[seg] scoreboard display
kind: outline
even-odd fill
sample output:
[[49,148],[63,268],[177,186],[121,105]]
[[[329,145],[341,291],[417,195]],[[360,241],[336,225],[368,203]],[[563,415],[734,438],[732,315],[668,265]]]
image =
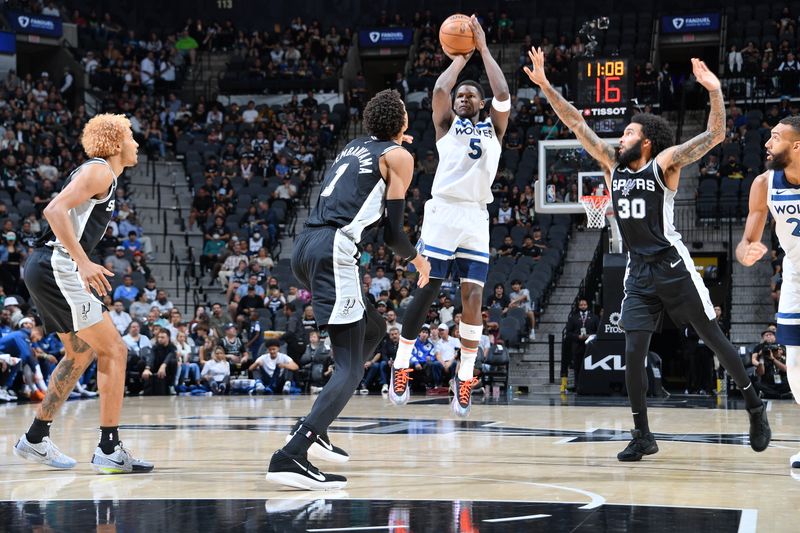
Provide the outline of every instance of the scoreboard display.
[[574,99],[576,107],[581,110],[588,124],[596,133],[613,135],[621,134],[628,122],[631,114],[630,100],[632,81],[628,58],[582,58],[577,61],[577,79],[575,84],[576,92]]

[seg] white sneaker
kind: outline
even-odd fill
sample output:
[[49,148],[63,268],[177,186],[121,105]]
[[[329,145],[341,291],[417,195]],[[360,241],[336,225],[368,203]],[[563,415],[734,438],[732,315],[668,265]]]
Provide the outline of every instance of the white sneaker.
[[286,381],[284,384],[283,388],[282,390],[283,394],[290,394],[291,388],[291,383],[290,381]]
[[381,394],[388,394],[389,390],[389,385],[387,384],[383,384],[381,390]]
[[41,443],[34,444],[28,441],[24,433],[14,447],[13,451],[14,455],[29,461],[47,465],[55,468],[64,469],[71,469],[76,465],[76,461],[70,457],[62,453],[48,437],[44,437]]
[[9,402],[12,400],[11,399],[8,393],[5,389],[0,388],[0,402]]
[[18,396],[17,395],[14,391],[10,389],[6,389],[6,392],[10,399],[10,401],[16,401],[18,400]]
[[797,453],[790,458],[790,465],[791,467],[796,469],[800,469],[800,453]]
[[98,473],[103,474],[145,473],[153,470],[154,465],[145,461],[134,458],[128,450],[124,448],[121,441],[115,448],[112,454],[105,454],[100,447],[97,447],[92,458],[91,465],[94,470]]
[[313,384],[310,388],[311,395],[312,394],[318,394],[324,389],[321,387],[313,386]]
[[359,390],[359,394],[364,395],[368,395],[369,393],[369,391],[367,387],[365,386],[361,386]]

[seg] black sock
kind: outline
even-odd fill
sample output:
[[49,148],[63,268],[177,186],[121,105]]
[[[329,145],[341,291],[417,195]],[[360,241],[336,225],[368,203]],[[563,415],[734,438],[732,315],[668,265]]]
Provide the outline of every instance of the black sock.
[[119,443],[119,435],[118,426],[110,427],[104,427],[100,426],[101,433],[101,437],[98,445],[104,454],[109,454],[113,453],[115,448]]
[[742,389],[742,394],[746,404],[747,409],[750,409],[761,406],[763,402],[755,390],[755,388],[751,383],[744,389]]
[[44,437],[49,437],[49,432],[52,421],[47,421],[35,418],[28,431],[26,434],[26,438],[30,443],[35,444],[41,443]]
[[633,414],[635,428],[641,431],[643,435],[650,433],[648,419],[646,410],[638,413]]
[[302,425],[283,449],[285,453],[294,456],[305,456],[309,447],[313,444],[313,440],[315,436],[313,432],[311,432],[311,439],[307,436],[310,431],[307,427]]

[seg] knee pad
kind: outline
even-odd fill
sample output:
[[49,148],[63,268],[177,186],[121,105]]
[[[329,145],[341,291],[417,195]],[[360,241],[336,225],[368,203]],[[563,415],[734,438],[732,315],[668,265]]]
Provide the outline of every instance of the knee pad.
[[483,325],[471,325],[466,323],[462,321],[459,325],[459,332],[462,339],[467,340],[479,342],[481,340],[483,329]]

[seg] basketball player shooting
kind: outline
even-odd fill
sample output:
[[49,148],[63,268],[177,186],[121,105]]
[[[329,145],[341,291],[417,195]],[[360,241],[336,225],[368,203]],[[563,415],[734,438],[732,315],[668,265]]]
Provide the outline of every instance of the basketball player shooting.
[[127,348],[111,319],[108,311],[94,293],[102,297],[112,291],[108,278],[114,274],[89,259],[104,234],[113,214],[117,179],[124,169],[136,165],[138,145],[133,138],[130,123],[124,115],[100,114],[89,120],[82,133],[81,143],[89,159],[70,174],[60,192],[43,211],[47,224],[26,263],[24,280],[47,331],[57,333],[65,348],[65,355],[53,371],[46,395],[39,407],[30,429],[19,439],[14,448],[15,455],[31,461],[65,469],[75,467],[76,461],[62,453],[49,438],[50,424],[82,374],[96,357],[98,362],[98,387],[100,395],[100,441],[91,460],[92,469],[101,474],[150,472],[154,465],[134,458],[120,441],[118,428],[124,393]]
[[316,400],[309,414],[295,425],[285,447],[275,452],[271,458],[266,479],[276,483],[308,490],[343,489],[348,481],[344,476],[322,473],[308,461],[308,455],[339,463],[348,462],[349,456],[345,451],[331,444],[327,434],[329,427],[346,405],[364,374],[364,363],[386,334],[385,320],[371,304],[364,300],[359,272],[359,246],[366,230],[380,223],[386,211],[384,238],[386,243],[396,254],[412,263],[419,271],[418,286],[424,289],[431,268],[427,260],[417,252],[403,230],[405,196],[413,175],[414,160],[411,154],[400,145],[411,138],[403,135],[408,125],[408,118],[403,101],[397,91],[383,90],[370,100],[364,109],[364,125],[370,136],[352,140],[339,154],[326,174],[318,200],[294,246],[291,262],[295,277],[312,292],[312,304],[317,323],[328,331],[337,369]]
[[712,349],[742,391],[750,419],[750,446],[759,453],[768,447],[771,437],[766,410],[748,377],[735,348],[724,335],[715,320],[715,313],[708,291],[696,270],[690,255],[674,227],[674,199],[679,184],[681,168],[698,160],[725,137],[724,103],[719,80],[700,59],[691,59],[696,80],[710,92],[710,113],[706,131],[680,145],[670,146],[673,134],[669,125],[662,117],[644,113],[635,115],[620,139],[618,152],[598,137],[587,125],[580,112],[549,84],[544,71],[544,53],[533,47],[529,54],[533,67],[523,67],[530,80],[538,85],[559,117],[604,170],[606,185],[611,192],[613,208],[628,255],[620,324],[625,329],[626,383],[635,426],[630,443],[617,457],[621,461],[636,461],[659,450],[649,427],[646,402],[647,380],[645,361],[652,334],[659,328],[662,314],[665,309],[677,323],[690,323],[708,347]]
[[475,49],[482,58],[494,97],[488,117],[483,121],[479,120],[485,104],[483,89],[478,82],[467,80],[457,83],[457,77],[472,55],[448,55],[453,61],[437,80],[433,92],[432,107],[439,161],[432,188],[432,199],[426,203],[420,241],[416,248],[431,261],[430,283],[417,292],[406,313],[396,357],[394,361],[389,394],[390,400],[397,405],[407,403],[409,395],[409,364],[413,346],[431,304],[439,293],[443,280],[451,274],[461,280],[463,315],[459,328],[461,344],[460,364],[453,382],[454,398],[450,406],[458,416],[468,416],[471,404],[471,391],[476,381],[473,370],[483,329],[481,314],[482,294],[488,271],[489,253],[489,216],[486,206],[494,199],[490,188],[498,168],[502,140],[508,124],[510,105],[509,89],[501,69],[490,53],[483,30],[473,14],[469,23],[474,36]]
[[[777,316],[777,342],[786,346],[786,373],[795,400],[800,403],[800,239],[797,235],[798,221],[797,217],[800,210],[797,193],[800,186],[800,117],[787,117],[779,122],[771,131],[771,135],[766,144],[767,154],[767,171],[755,179],[750,191],[748,215],[742,239],[736,248],[736,258],[744,266],[751,267],[769,251],[761,241],[763,230],[769,213],[776,222],[775,230],[781,247],[785,252],[783,263],[783,281]],[[800,452],[790,458],[790,467],[800,469]]]

